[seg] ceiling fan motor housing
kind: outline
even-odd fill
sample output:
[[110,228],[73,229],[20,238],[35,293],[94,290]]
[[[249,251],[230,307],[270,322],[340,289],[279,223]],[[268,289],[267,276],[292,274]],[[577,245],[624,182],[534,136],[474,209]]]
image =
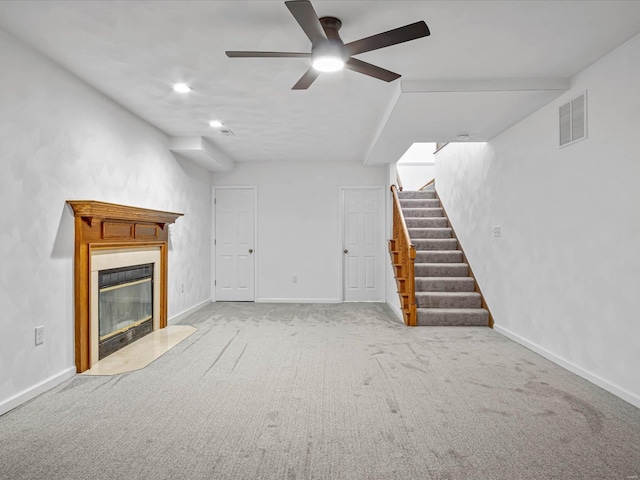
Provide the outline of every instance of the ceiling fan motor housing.
[[340,19],[333,17],[328,16],[319,18],[320,22],[326,33],[327,29],[335,31],[336,33],[341,29],[342,23]]
[[323,17],[319,19],[328,39],[312,44],[312,49],[311,56],[313,68],[318,71],[327,72],[337,71],[343,68],[349,57],[345,47],[339,36],[338,31],[341,27],[342,23],[338,18],[332,17]]

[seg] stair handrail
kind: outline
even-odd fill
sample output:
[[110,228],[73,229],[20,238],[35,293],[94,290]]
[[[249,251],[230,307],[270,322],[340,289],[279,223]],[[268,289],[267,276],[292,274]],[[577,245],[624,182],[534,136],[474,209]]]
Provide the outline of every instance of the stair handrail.
[[392,239],[390,243],[390,248],[393,258],[395,273],[404,321],[407,326],[417,326],[417,311],[415,295],[415,287],[414,264],[416,256],[416,250],[411,241],[409,233],[404,217],[398,195],[398,191],[396,185],[391,185],[391,190],[393,198],[393,228]]
[[428,181],[428,182],[418,189],[418,191],[422,191],[424,190],[431,185],[435,183],[435,177]]

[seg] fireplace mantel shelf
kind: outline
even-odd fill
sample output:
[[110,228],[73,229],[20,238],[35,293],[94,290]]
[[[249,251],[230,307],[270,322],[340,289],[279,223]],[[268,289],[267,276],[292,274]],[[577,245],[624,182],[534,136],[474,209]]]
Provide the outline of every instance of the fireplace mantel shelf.
[[139,222],[150,223],[156,223],[162,228],[167,224],[174,223],[178,217],[184,214],[135,207],[90,200],[70,200],[66,202],[73,208],[74,216],[84,218],[91,224],[94,219],[107,220],[115,220]]

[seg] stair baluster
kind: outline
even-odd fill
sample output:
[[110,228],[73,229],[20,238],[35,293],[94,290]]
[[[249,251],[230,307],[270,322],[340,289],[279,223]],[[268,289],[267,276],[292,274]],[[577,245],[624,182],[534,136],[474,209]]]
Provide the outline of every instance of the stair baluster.
[[417,311],[415,295],[415,287],[414,264],[416,256],[416,250],[411,241],[401,208],[396,186],[392,184],[391,189],[393,197],[393,229],[392,238],[389,243],[390,252],[392,257],[397,285],[405,324],[408,326],[417,326]]

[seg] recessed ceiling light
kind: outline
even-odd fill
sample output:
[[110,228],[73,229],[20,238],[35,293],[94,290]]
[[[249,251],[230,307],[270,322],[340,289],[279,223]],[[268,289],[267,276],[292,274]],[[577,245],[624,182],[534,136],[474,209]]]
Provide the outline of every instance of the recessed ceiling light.
[[469,140],[469,135],[467,134],[461,134],[456,138],[460,141],[465,141]]
[[216,128],[220,128],[224,125],[223,124],[221,121],[217,120],[214,120],[209,123],[209,125],[212,127]]
[[182,93],[188,93],[192,90],[187,84],[183,83],[175,83],[172,88],[175,92]]

